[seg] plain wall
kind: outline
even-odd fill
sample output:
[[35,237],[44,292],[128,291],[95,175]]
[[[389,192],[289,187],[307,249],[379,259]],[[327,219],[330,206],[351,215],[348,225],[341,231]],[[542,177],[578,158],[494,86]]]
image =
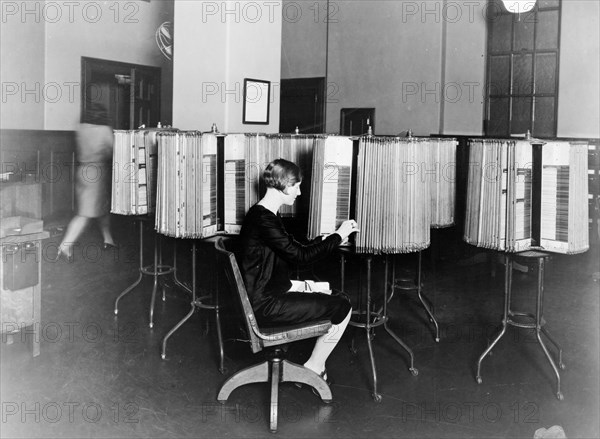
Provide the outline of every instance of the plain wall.
[[[279,127],[279,89],[281,66],[281,2],[241,2],[185,1],[175,1],[175,41],[173,115],[174,126],[181,129],[208,131],[215,122],[221,132],[277,132]],[[271,97],[269,125],[242,124],[244,78],[250,78],[271,81]]]
[[562,137],[600,137],[600,35],[600,5],[599,1],[579,0],[561,1],[562,9],[560,59],[557,136]]
[[[402,1],[333,1],[335,12],[329,16],[336,21],[329,24],[327,67],[317,68],[323,57],[320,53],[322,45],[316,44],[319,26],[310,20],[283,21],[282,74],[289,78],[319,76],[318,72],[327,72],[327,132],[339,132],[340,109],[350,107],[375,107],[375,134],[395,134],[408,129],[419,135],[435,134],[482,135],[483,131],[487,34],[485,16],[493,12],[486,1],[458,2],[443,0],[418,2]],[[561,1],[562,9],[557,135],[565,137],[600,137],[599,2],[586,0]],[[314,53],[306,49],[306,40],[316,47]],[[302,26],[307,37],[302,39]]]
[[327,132],[340,132],[340,109],[348,107],[375,107],[375,134],[395,134],[411,128],[415,134],[422,135],[437,132],[439,120],[439,92],[435,92],[439,85],[441,66],[441,24],[435,20],[422,19],[421,14],[411,15],[403,13],[405,5],[401,2],[384,1],[339,1],[339,22],[329,24],[329,38],[327,114],[326,126]]
[[[155,31],[162,22],[173,20],[173,5],[172,1],[82,2],[55,1],[46,3],[40,1],[37,8],[30,2],[13,2],[19,9],[18,14],[7,16],[2,25],[2,82],[23,80],[29,83],[40,83],[41,105],[32,106],[30,102],[23,103],[13,97],[2,104],[2,128],[32,128],[52,130],[71,130],[76,128],[80,119],[81,91],[81,56],[152,66],[162,67],[162,119],[170,119],[172,87],[170,62],[161,53],[155,42]],[[43,122],[38,116],[42,106]]]
[[221,20],[208,15],[206,20],[202,19],[203,2],[197,1],[176,1],[174,10],[175,24],[174,40],[176,41],[173,64],[173,123],[178,129],[208,131],[214,122],[220,130],[224,130],[225,120],[225,113],[222,107],[221,89],[226,75],[226,66],[224,59],[226,53],[227,41],[226,27],[222,25]]
[[[232,25],[228,27],[229,56],[227,66],[227,80],[230,90],[233,83],[236,90],[235,99],[230,98],[226,99],[226,115],[225,126],[229,132],[262,132],[275,133],[279,132],[280,101],[281,37],[281,15],[275,13],[273,23],[267,20],[258,27],[256,23],[245,21]],[[269,125],[243,124],[243,92],[238,94],[237,90],[243,91],[244,78],[250,78],[270,81]]]
[[484,2],[469,3],[467,8],[464,3],[452,2],[446,2],[445,20],[442,24],[444,30],[443,35],[443,76],[440,81],[441,87],[441,116],[439,130],[439,134],[458,135],[483,135],[483,129],[485,88],[486,47],[486,22],[485,17],[486,11]]
[[[2,86],[2,96],[0,116],[0,128],[44,129],[44,102],[43,95],[44,91],[45,45],[45,22],[34,15],[24,15],[18,2],[1,2],[2,14],[2,22],[0,28],[0,79]],[[28,8],[33,11],[37,9],[41,11],[43,1],[28,1]]]
[[[172,90],[172,65],[160,53],[154,41],[154,31],[162,21],[173,20],[173,1],[82,2],[70,7],[66,2],[49,2],[60,7],[60,17],[55,7],[44,10],[44,2],[2,2],[4,14],[1,29],[0,72],[2,84],[2,108],[0,122],[2,128],[73,130],[80,119],[80,58],[84,56],[162,67],[162,120],[168,123],[171,116],[171,98],[179,100],[176,111],[188,127],[209,127],[213,121],[224,127],[226,116],[233,125],[240,102],[225,102],[230,96],[239,95],[237,81],[245,75],[242,59],[259,79],[278,80],[279,74],[284,78],[324,76],[327,71],[325,63],[325,2],[284,2],[281,11],[283,29],[278,39],[277,23],[260,23],[254,28],[242,24],[237,30],[198,21],[198,1],[178,0],[175,53],[181,57],[179,89]],[[482,19],[486,2],[466,2],[479,9],[472,21],[463,8],[461,21],[443,20],[443,8],[458,2],[397,2],[335,1],[330,13],[329,68],[327,95],[327,132],[339,131],[339,109],[353,106],[376,107],[377,134],[395,133],[410,128],[416,133],[481,134],[483,116],[483,101],[471,98],[472,83],[483,83],[485,76],[485,23]],[[569,137],[600,137],[599,5],[597,1],[571,0],[562,2],[561,42],[558,111],[558,135]],[[219,83],[218,101],[206,106],[197,87],[203,81]],[[271,120],[278,119],[278,84],[274,84]],[[207,61],[228,51],[229,62],[222,64]],[[280,59],[280,73],[271,72],[271,64]],[[233,52],[243,56],[238,65],[232,57]],[[264,73],[251,65],[265,63]],[[226,37],[231,39],[229,50],[224,47]],[[253,51],[252,42],[265,45]],[[251,131],[261,126],[241,125]],[[310,30],[302,38],[304,26]],[[457,89],[462,99],[455,100]],[[189,28],[191,39],[185,37]]]
[[327,0],[316,0],[308,2],[301,2],[290,0],[283,0],[282,5],[282,20],[281,79],[299,78],[326,77],[327,49],[327,21],[328,13],[332,21],[337,20],[338,8],[337,3],[327,13]]

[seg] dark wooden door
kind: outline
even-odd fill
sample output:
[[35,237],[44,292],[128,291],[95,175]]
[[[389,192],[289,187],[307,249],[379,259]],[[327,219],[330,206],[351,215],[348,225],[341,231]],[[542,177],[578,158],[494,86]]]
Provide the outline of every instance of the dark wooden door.
[[132,73],[134,88],[133,113],[134,126],[137,127],[144,124],[148,127],[156,127],[159,121],[160,109],[160,71],[156,71],[152,69],[142,68],[134,68]]
[[324,87],[325,79],[320,77],[315,78],[307,78],[287,79],[281,80],[280,117],[280,126],[279,131],[282,133],[294,133],[297,126],[300,133],[324,133]]
[[369,133],[368,132],[368,128],[370,125],[374,134],[375,132],[375,108],[341,108],[340,129],[340,135],[357,136]]
[[161,73],[160,68],[91,58],[82,57],[82,102],[81,115],[86,114],[86,109],[93,102],[100,102],[107,108],[114,129],[135,129],[143,125],[147,127],[156,127],[160,117],[160,95]]

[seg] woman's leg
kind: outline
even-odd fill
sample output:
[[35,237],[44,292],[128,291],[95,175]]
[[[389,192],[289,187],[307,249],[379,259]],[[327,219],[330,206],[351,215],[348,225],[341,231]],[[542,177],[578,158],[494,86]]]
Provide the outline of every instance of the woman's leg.
[[68,225],[65,234],[61,243],[59,247],[59,254],[61,253],[65,255],[67,258],[71,259],[73,255],[73,247],[77,240],[81,235],[85,228],[88,222],[89,218],[77,215],[72,218],[72,219]]
[[325,362],[341,338],[351,318],[352,310],[350,310],[344,320],[338,324],[334,324],[327,333],[317,338],[314,348],[310,357],[304,366],[320,374],[325,370]]
[[114,240],[111,233],[110,228],[110,213],[98,218],[98,221],[103,238],[103,242],[106,244],[113,245],[114,247]]
[[[312,354],[304,366],[320,374],[325,370],[325,362],[341,338],[349,322],[352,312],[350,303],[345,296],[319,293],[288,292],[273,297],[261,307],[254,310],[260,325],[265,324],[272,326],[283,326],[329,319],[334,323],[328,332],[317,338]],[[269,313],[273,310],[277,310],[274,314]]]

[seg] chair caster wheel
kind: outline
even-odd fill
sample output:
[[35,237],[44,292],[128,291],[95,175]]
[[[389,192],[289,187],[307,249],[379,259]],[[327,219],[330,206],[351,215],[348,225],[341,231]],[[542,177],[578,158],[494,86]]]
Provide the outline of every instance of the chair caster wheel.
[[560,391],[556,393],[558,394],[556,395],[558,400],[561,401],[563,401],[564,397],[562,393]]
[[417,368],[412,367],[409,369],[411,373],[413,376],[417,376],[418,374],[419,373]]
[[381,403],[382,401],[382,396],[380,394],[376,393],[372,394],[373,398],[376,403]]
[[166,359],[166,354],[162,353],[164,354],[161,354],[161,359],[164,360]]
[[440,338],[438,337],[435,338],[436,343],[439,343],[440,342]]
[[118,315],[118,309],[114,309],[114,314],[117,315]]
[[152,329],[153,327],[153,323],[149,323],[149,328]]
[[226,368],[219,368],[220,373],[223,375],[224,375],[228,373],[228,369]]
[[477,376],[476,379],[477,383],[480,384],[482,383],[482,378],[479,376]]
[[561,370],[565,370],[566,368],[565,364],[564,363],[560,363],[559,366]]

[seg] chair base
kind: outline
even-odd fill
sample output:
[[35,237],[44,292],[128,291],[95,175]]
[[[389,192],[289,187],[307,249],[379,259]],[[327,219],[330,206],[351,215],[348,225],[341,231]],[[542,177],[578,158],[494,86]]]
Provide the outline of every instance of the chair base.
[[246,384],[264,382],[271,382],[270,415],[270,430],[273,432],[277,431],[278,405],[278,398],[279,384],[283,382],[293,382],[305,384],[313,387],[324,402],[328,403],[332,401],[332,396],[331,391],[327,383],[316,373],[305,367],[280,358],[273,358],[258,364],[244,369],[238,372],[231,377],[222,385],[217,397],[217,401],[224,404],[234,390]]

